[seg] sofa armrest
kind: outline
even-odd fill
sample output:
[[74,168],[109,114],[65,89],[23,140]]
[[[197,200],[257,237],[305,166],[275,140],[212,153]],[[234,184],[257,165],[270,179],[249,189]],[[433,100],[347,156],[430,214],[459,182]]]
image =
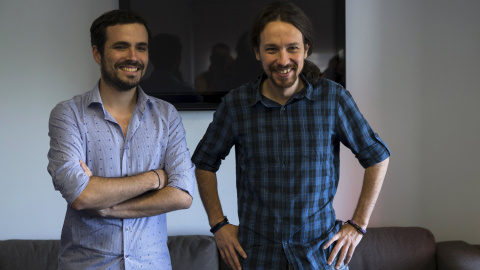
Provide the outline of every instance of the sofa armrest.
[[480,269],[480,249],[463,241],[447,241],[443,242],[440,242],[436,244],[437,252],[437,265],[439,270],[476,270]]
[[429,230],[418,227],[381,227],[379,228],[369,228],[367,233],[356,248],[352,258],[349,264],[350,269],[361,270],[381,269],[396,270],[416,269],[417,270],[435,270],[435,240],[433,235]]

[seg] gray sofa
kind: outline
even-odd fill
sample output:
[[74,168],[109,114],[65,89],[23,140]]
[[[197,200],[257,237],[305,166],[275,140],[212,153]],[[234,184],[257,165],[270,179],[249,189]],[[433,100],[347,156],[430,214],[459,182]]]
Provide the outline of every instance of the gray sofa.
[[[0,270],[57,270],[57,260],[60,244],[60,240],[2,240],[0,243]],[[220,260],[217,248],[213,237],[202,235],[183,235],[179,236],[168,236],[168,243],[172,264],[173,270],[182,269],[214,270],[219,268]]]
[[[436,243],[433,235],[429,230],[417,227],[384,227],[382,228],[370,228],[356,250],[352,260],[349,265],[351,270],[436,270],[480,270],[480,245],[471,245],[462,241],[452,241]],[[17,269],[30,270],[56,269],[59,240],[2,240],[0,244],[0,270],[13,270]],[[202,235],[184,235],[180,236],[169,236],[168,243],[174,270],[192,269],[197,270],[224,270],[228,269],[220,259],[213,237]]]
[[349,266],[351,270],[373,270],[377,269],[400,270],[480,270],[480,246],[471,245],[462,241],[456,241],[436,242],[434,236],[429,230],[418,227],[384,227],[380,228],[370,228],[365,236],[357,247]]

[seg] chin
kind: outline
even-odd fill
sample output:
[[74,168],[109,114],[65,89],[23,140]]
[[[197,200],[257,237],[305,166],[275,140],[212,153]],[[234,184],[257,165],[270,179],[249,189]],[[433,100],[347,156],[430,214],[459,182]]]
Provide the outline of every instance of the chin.
[[285,88],[289,88],[293,86],[298,80],[298,76],[294,75],[296,76],[294,78],[290,78],[286,80],[271,79],[272,83],[278,87]]

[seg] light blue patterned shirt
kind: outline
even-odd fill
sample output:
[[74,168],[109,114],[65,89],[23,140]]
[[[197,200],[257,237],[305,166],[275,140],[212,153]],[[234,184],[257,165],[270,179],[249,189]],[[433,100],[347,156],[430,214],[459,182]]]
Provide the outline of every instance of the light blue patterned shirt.
[[194,166],[191,161],[185,138],[185,133],[179,114],[171,104],[146,95],[138,86],[138,100],[130,121],[127,133],[125,138],[120,126],[110,114],[104,109],[97,84],[94,89],[67,101],[60,102],[51,112],[49,123],[50,149],[48,155],[48,171],[52,177],[55,189],[59,191],[68,203],[61,239],[61,247],[59,257],[59,269],[172,269],[167,244],[166,214],[144,218],[128,219],[116,219],[94,216],[85,211],[76,211],[70,206],[87,186],[89,179],[80,167],[79,160],[84,160],[94,175],[104,177],[117,177],[128,176],[159,168],[165,170],[168,175],[168,185],[185,191],[193,197],[194,183]]

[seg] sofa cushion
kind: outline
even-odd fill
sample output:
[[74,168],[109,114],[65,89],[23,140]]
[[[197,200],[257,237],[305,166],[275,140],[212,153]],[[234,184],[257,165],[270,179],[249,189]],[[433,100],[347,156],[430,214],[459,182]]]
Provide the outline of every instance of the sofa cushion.
[[435,240],[433,234],[427,229],[416,227],[383,227],[381,228],[369,228],[367,233],[357,247],[349,264],[350,269],[355,270],[373,270],[377,269],[402,270],[408,269],[425,270],[432,270],[436,269],[435,246]]
[[202,235],[180,235],[178,236],[169,236],[168,243],[173,270],[191,269],[204,270],[219,270],[219,256],[216,244],[214,239],[212,236]]
[[0,269],[11,269],[34,270],[56,270],[58,265],[57,260],[60,242],[59,240],[4,240],[0,242]]
[[476,246],[471,245],[463,241],[446,241],[437,243],[437,261],[439,270],[454,270],[458,269],[467,270],[476,270],[480,269],[480,249]]

